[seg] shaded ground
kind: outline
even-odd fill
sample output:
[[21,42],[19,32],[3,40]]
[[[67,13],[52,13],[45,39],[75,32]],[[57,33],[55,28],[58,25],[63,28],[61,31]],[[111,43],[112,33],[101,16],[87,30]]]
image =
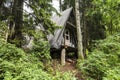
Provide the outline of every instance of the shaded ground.
[[71,59],[67,59],[66,62],[67,63],[63,66],[60,65],[60,60],[54,59],[53,62],[53,66],[54,70],[59,70],[59,71],[64,73],[65,72],[70,72],[74,74],[75,74],[75,75],[77,79],[78,80],[83,80],[81,73],[79,72],[75,66],[76,66],[76,60]]

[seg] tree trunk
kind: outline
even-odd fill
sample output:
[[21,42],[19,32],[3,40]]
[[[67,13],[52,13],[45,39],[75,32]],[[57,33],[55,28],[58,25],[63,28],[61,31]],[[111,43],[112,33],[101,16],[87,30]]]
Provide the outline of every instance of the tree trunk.
[[82,17],[83,21],[82,19],[83,27],[83,50],[84,58],[88,57],[87,56],[86,49],[87,51],[88,41],[88,33],[87,35],[88,31],[86,24],[85,9],[86,7],[85,6],[85,2],[86,1],[82,0]]
[[23,24],[22,26],[23,21],[22,23],[23,19],[23,0],[14,0],[13,4],[13,8],[12,13],[13,19],[14,20],[10,21],[10,27],[9,25],[10,29],[9,27],[10,31],[10,34],[8,38],[8,41],[14,40],[15,38],[15,41],[18,41],[14,43],[17,44],[19,47],[21,45],[22,35],[22,28]]
[[62,0],[59,0],[59,4],[60,12],[62,12]]
[[84,18],[84,22],[83,25],[84,23],[83,28],[84,31],[83,36],[83,50],[84,58],[88,57],[87,56],[86,50],[88,45],[88,42],[87,31],[88,33],[85,21],[85,16]]
[[0,15],[2,11],[3,0],[1,0],[0,3]]
[[77,31],[77,36],[78,44],[77,42],[78,48],[78,59],[84,60],[82,59],[84,59],[83,50],[82,38],[82,34],[80,22],[80,18],[79,5],[79,0],[75,0],[75,5],[76,19],[76,25],[77,29],[76,27]]

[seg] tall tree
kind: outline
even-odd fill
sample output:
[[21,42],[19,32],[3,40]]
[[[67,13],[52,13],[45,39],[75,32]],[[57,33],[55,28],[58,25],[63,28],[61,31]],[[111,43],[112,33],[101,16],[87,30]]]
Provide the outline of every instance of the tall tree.
[[78,47],[78,58],[83,60],[84,59],[83,50],[82,38],[82,34],[80,22],[80,18],[79,5],[79,0],[75,0],[75,5],[76,19],[76,25],[77,29],[76,27],[77,31],[77,35],[78,45],[77,43]]
[[15,0],[11,3],[13,3],[12,8],[12,13],[11,11],[12,16],[12,20],[10,20],[10,24],[9,28],[10,30],[10,34],[8,38],[8,41],[12,42],[10,41],[14,40],[15,44],[17,44],[17,46],[21,46],[22,38],[22,34],[23,20],[23,0]]
[[[50,19],[50,14],[51,16],[53,10],[54,11],[56,12],[55,8],[53,8],[50,2],[53,0],[4,0],[4,2],[0,2],[0,6],[3,6],[1,7],[0,8],[0,20],[4,20],[8,21],[9,25],[9,35],[7,40],[12,43],[17,44],[15,45],[21,46],[22,42],[23,42],[22,39],[23,38],[22,34],[23,32],[27,34],[29,34],[33,36],[34,34],[34,30],[35,26],[39,24],[40,23],[42,23],[45,27],[47,30],[48,28],[52,30],[53,28],[50,27],[53,25],[53,24]],[[23,7],[23,3],[25,3],[31,10],[31,12],[27,12]],[[6,6],[7,4],[7,8]]]

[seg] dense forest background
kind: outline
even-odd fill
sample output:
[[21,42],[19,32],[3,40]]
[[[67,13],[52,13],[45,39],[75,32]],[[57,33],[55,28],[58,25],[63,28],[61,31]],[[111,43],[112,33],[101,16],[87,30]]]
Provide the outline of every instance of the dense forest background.
[[[50,55],[50,48],[49,43],[47,39],[47,36],[49,33],[53,33],[54,30],[60,26],[58,26],[54,25],[56,24],[51,21],[51,16],[55,13],[59,15],[60,15],[59,11],[56,10],[52,5],[52,0],[1,0],[0,3],[0,80],[81,80],[78,78],[74,76],[76,75],[70,72],[65,72],[63,73],[59,71],[53,69],[52,63],[52,59]],[[120,25],[120,0],[59,0],[60,6],[59,5],[60,11],[63,11],[68,8],[73,7],[73,11],[75,16],[77,10],[79,10],[80,20],[79,19],[82,38],[82,45],[83,49],[84,59],[77,59],[77,65],[76,63],[77,70],[81,73],[82,77],[83,80],[120,80]],[[31,11],[29,12],[23,8],[24,6],[25,5],[30,8]],[[45,28],[45,30],[41,30],[38,26],[38,25]],[[76,9],[76,7],[75,7],[78,2],[80,8]]]

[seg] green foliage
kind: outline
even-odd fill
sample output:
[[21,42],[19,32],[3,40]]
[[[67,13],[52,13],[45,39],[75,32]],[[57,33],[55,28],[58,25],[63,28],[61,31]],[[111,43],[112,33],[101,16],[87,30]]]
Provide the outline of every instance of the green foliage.
[[[32,31],[34,27],[40,23],[43,25],[46,30],[52,32],[55,26],[55,25],[51,20],[51,16],[53,11],[54,12],[58,13],[56,9],[52,6],[51,2],[53,1],[51,0],[29,0],[28,2],[30,3],[25,2],[28,7],[32,10],[31,13],[29,13],[25,12],[24,15],[24,19],[25,25],[24,23],[25,28],[24,31],[28,32],[26,31],[30,30]],[[27,27],[27,30],[26,29]]]
[[101,15],[102,21],[100,22],[104,25],[105,25],[107,32],[107,33],[112,34],[118,32],[119,32],[120,25],[119,20],[120,20],[119,16],[120,16],[119,12],[120,6],[119,7],[120,1],[120,0],[93,0],[92,2],[92,6],[93,4],[94,6],[93,10],[95,11],[92,11],[92,13],[97,12],[102,13],[102,17]]
[[44,62],[44,60],[48,62],[51,58],[50,55],[50,49],[49,51],[50,47],[48,41],[39,40],[35,40],[37,41],[34,41],[34,46],[32,50],[30,50],[30,53],[35,54],[35,56],[40,58],[40,60],[43,60]]
[[[22,29],[19,31],[22,32],[25,34],[29,34],[27,35],[34,37],[33,46],[34,47],[30,50],[22,50],[22,49],[17,47],[13,44],[7,43],[6,40],[6,34],[7,32],[9,36],[10,35],[8,29],[6,28],[11,27],[15,28],[14,27],[14,23],[13,26],[10,26],[11,22],[15,23],[14,18],[16,19],[17,14],[15,15],[13,15],[11,14],[15,14],[13,10],[14,10],[14,6],[10,4],[11,3],[9,2],[10,1],[6,2],[8,0],[4,0],[4,4],[9,4],[11,5],[4,9],[2,11],[0,7],[1,12],[5,12],[5,10],[10,9],[9,13],[6,13],[5,16],[1,16],[4,15],[0,13],[0,43],[1,41],[0,48],[0,80],[76,80],[74,76],[70,73],[64,73],[56,72],[56,74],[52,74],[48,71],[49,67],[48,68],[50,60],[51,59],[49,51],[50,47],[49,44],[46,39],[46,35],[48,32],[52,32],[54,28],[53,28],[55,25],[50,19],[52,12],[53,11],[57,12],[52,6],[50,2],[53,0],[28,0],[29,4],[27,4],[32,10],[31,14],[24,11],[23,19],[22,24],[23,22],[23,28],[21,25]],[[35,26],[39,24],[39,23],[43,24],[45,28],[46,31],[44,32],[38,31],[36,30],[35,32]],[[13,40],[13,42],[17,43],[17,41]],[[2,4],[4,8],[5,5]],[[20,8],[16,5],[19,8],[15,8],[18,9]],[[12,3],[13,5],[14,3],[14,2]],[[8,22],[8,23],[6,22],[7,20]],[[17,28],[14,29],[17,30]],[[12,32],[11,30],[10,32]],[[15,36],[17,36],[16,34]],[[4,20],[6,21],[3,21]]]
[[[44,67],[42,62],[40,62],[38,58],[37,59],[34,55],[28,54],[27,54],[22,50],[18,48],[17,49],[14,45],[7,43],[6,44],[4,43],[0,45],[0,73],[1,71],[0,78],[2,80],[20,80],[18,79],[23,80],[23,79],[27,80],[31,80],[29,79],[33,80],[33,78],[37,78],[38,77],[34,77],[32,76],[37,76],[39,74],[37,73],[41,73],[43,72],[45,75],[45,72],[41,70],[44,68],[42,67]],[[39,80],[41,78],[37,79]],[[34,72],[34,75],[33,74]]]
[[56,73],[52,80],[77,80],[72,73],[68,72],[60,73],[61,72],[56,72]]
[[31,54],[34,54],[37,58],[38,56],[39,60],[44,61],[44,60],[48,62],[51,58],[50,55],[50,47],[49,43],[46,38],[46,35],[41,31],[39,30],[34,32],[33,31],[32,35],[34,38],[34,39],[31,45],[33,46],[32,49],[28,50],[27,52]]
[[[56,72],[56,74],[55,74],[52,72],[46,70],[46,66],[45,63],[48,63],[50,58],[49,54],[47,49],[49,49],[48,47],[50,46],[44,46],[49,43],[44,42],[44,41],[39,43],[39,45],[35,46],[33,50],[33,51],[25,53],[22,49],[18,48],[14,45],[9,43],[6,43],[2,41],[0,45],[0,80],[76,80],[74,76],[74,75],[70,74],[72,73],[67,73],[67,72],[63,74],[64,73]],[[51,66],[47,67],[47,68],[51,68],[49,67]],[[43,61],[46,60],[46,62]],[[1,41],[1,37],[0,39]],[[51,74],[52,73],[54,74]]]
[[5,21],[0,21],[0,40],[5,41],[6,37],[6,33],[8,32],[7,22]]
[[0,57],[5,60],[10,60],[8,61],[14,60],[12,61],[19,60],[22,56],[26,56],[22,54],[24,54],[24,52],[20,49],[16,48],[15,46],[8,43],[9,44],[1,44],[0,47]]
[[[114,35],[109,37],[104,40],[103,40],[96,42],[96,45],[94,49],[88,57],[87,59],[82,62],[80,61],[78,61],[78,66],[83,73],[86,77],[86,78],[94,80],[105,80],[103,79],[107,80],[111,79],[115,80],[119,80],[120,78],[116,75],[120,74],[118,73],[120,70],[120,68],[118,68],[120,63],[120,59],[119,61],[120,55],[120,35],[118,34],[116,35]],[[108,77],[111,76],[110,78]]]
[[120,75],[119,77],[120,73],[120,66],[119,68],[120,64],[119,66],[115,67],[114,68],[107,71],[106,70],[105,77],[103,77],[103,80],[112,80],[110,79],[115,80],[120,80]]
[[62,9],[63,10],[65,10],[68,6],[71,7],[72,5],[73,9],[75,5],[75,1],[73,0],[63,0]]

